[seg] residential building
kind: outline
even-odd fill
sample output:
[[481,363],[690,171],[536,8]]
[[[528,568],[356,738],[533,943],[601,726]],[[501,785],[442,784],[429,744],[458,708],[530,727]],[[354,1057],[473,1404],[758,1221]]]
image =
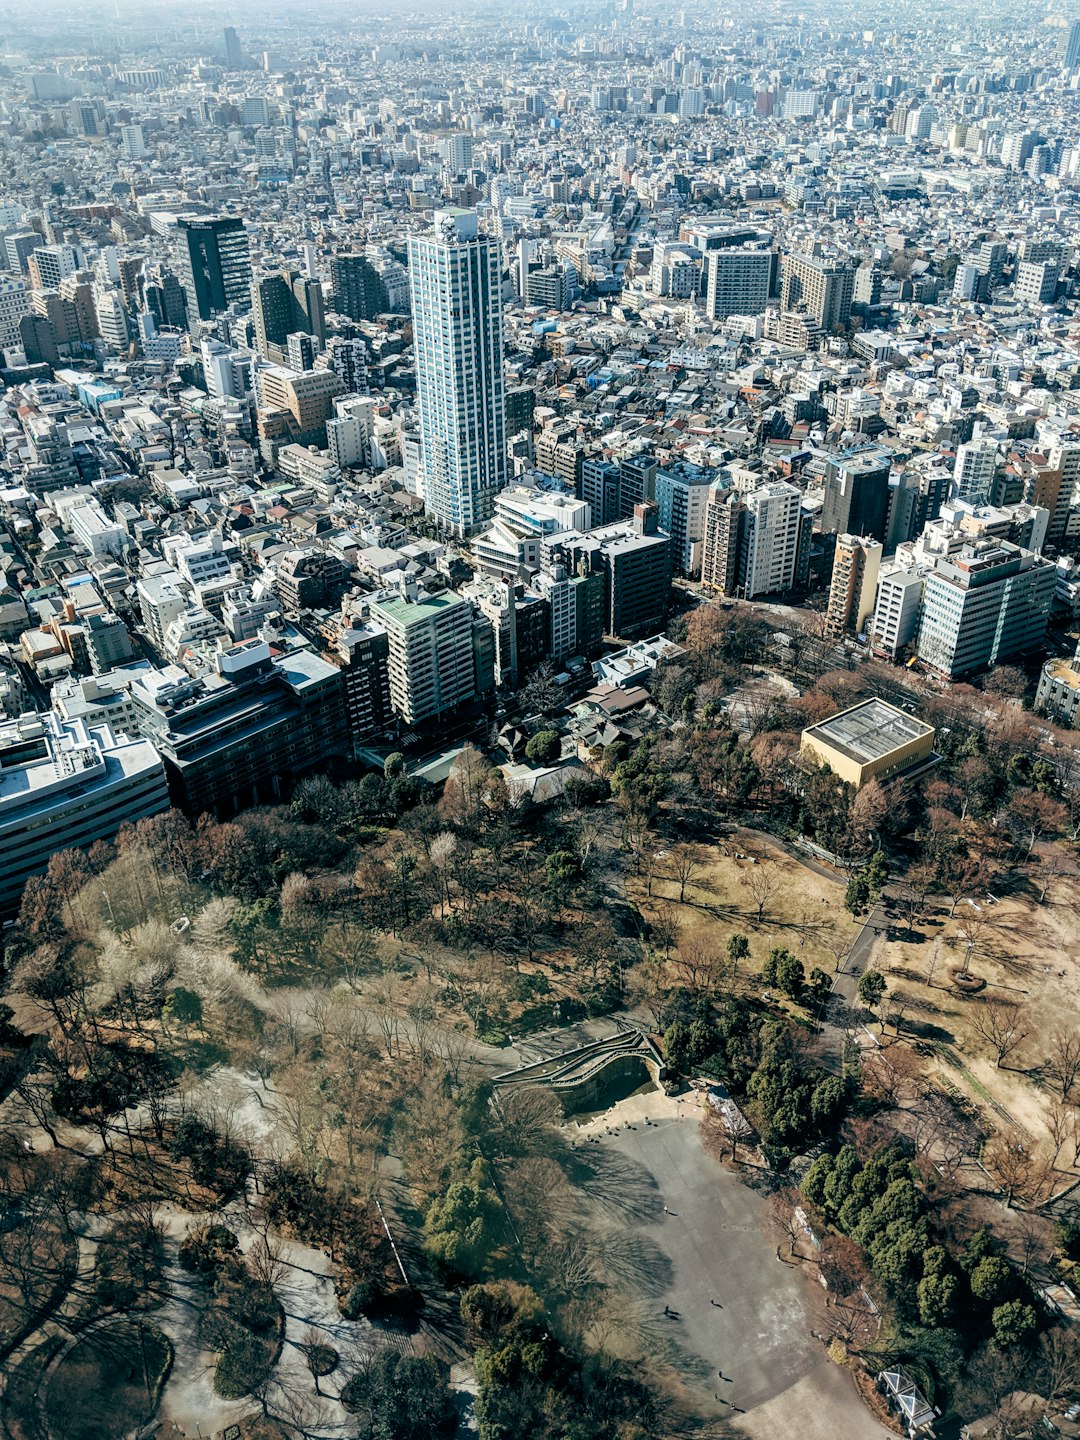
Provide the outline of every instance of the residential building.
[[21,334],[20,325],[24,318],[29,316],[30,308],[30,298],[24,282],[16,278],[0,277],[0,350],[21,345]]
[[714,473],[684,464],[656,470],[655,495],[661,529],[671,537],[675,569],[691,577],[700,574],[706,512]]
[[391,708],[400,721],[409,726],[430,722],[472,700],[477,693],[473,632],[473,607],[462,597],[451,592],[434,595],[419,592],[413,583],[401,592],[379,592],[370,599],[370,618],[385,629],[388,639],[388,665]]
[[366,255],[359,253],[336,254],[330,257],[331,308],[335,313],[346,316],[355,321],[372,320],[389,309],[385,284],[378,270]]
[[604,576],[604,630],[609,634],[627,639],[661,631],[668,615],[673,567],[673,547],[670,537],[660,532],[656,503],[646,502],[636,506],[633,519],[586,532],[565,532],[546,538],[541,544],[542,568],[550,572],[553,566],[561,563],[568,574],[599,573]]
[[706,256],[706,312],[711,319],[723,320],[733,315],[759,316],[765,312],[769,298],[773,261],[772,253],[767,250],[736,248],[711,250]]
[[298,372],[279,366],[267,366],[256,371],[256,381],[260,399],[260,436],[271,441],[276,440],[325,448],[327,441],[327,420],[331,417],[334,397],[344,392],[343,382],[329,370]]
[[100,503],[95,498],[83,505],[72,508],[69,513],[68,521],[73,537],[93,556],[111,555],[117,558],[122,552],[127,538],[121,526],[107,517]]
[[610,524],[621,518],[621,491],[620,468],[616,463],[596,456],[583,458],[581,465],[580,492],[582,499],[588,503],[593,524],[600,526]]
[[827,610],[827,626],[833,635],[849,630],[862,635],[875,608],[882,551],[881,543],[870,538],[845,534],[837,536]]
[[870,644],[873,651],[894,661],[913,644],[917,635],[922,603],[924,573],[923,569],[899,569],[880,575],[877,598],[870,628]]
[[712,488],[706,510],[701,581],[706,590],[726,596],[736,596],[739,588],[741,539],[745,524],[746,508],[740,495],[718,482]]
[[290,337],[295,333],[311,337],[317,349],[322,349],[326,336],[322,289],[320,283],[294,271],[284,270],[277,273],[256,278],[251,284],[251,299],[256,339],[256,349],[265,359],[281,364],[287,363]]
[[994,441],[980,439],[958,446],[954,465],[951,492],[953,498],[985,502],[989,498],[997,469],[998,449]]
[[137,124],[128,124],[120,127],[120,138],[122,154],[126,160],[133,161],[145,158],[148,153],[142,126]]
[[781,307],[784,312],[805,311],[824,332],[849,328],[854,287],[855,268],[847,261],[826,259],[820,256],[798,254],[785,256],[782,263],[782,277]]
[[771,481],[745,497],[746,517],[740,540],[737,588],[747,600],[759,595],[780,593],[793,588],[800,534],[801,493],[796,486],[784,481]]
[[852,534],[864,535],[885,543],[890,501],[890,455],[874,450],[850,454],[841,459],[829,459],[826,465],[824,496],[819,527],[821,533]]

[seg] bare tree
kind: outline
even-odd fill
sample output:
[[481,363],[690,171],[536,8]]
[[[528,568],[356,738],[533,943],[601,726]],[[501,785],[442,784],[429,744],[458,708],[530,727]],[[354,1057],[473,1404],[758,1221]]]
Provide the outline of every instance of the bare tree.
[[961,973],[967,974],[972,960],[984,937],[986,932],[992,925],[992,918],[985,905],[980,906],[970,903],[961,908],[957,923],[957,931],[965,943],[965,955]]
[[701,868],[701,854],[697,846],[685,842],[681,842],[672,846],[669,855],[672,874],[679,887],[679,903],[684,904],[686,900],[686,889],[692,878]]
[[887,1104],[897,1106],[914,1097],[917,1092],[920,1066],[916,1056],[904,1045],[895,1043],[875,1051],[864,1063],[864,1075],[873,1092]]
[[983,1150],[983,1164],[1002,1191],[1005,1204],[1010,1209],[1018,1198],[1025,1203],[1033,1203],[1045,1197],[1052,1183],[1052,1176],[1048,1167],[1040,1165],[1023,1138],[1015,1132],[997,1135]]
[[1074,1110],[1060,1099],[1055,1098],[1047,1109],[1045,1116],[1046,1123],[1052,1144],[1052,1152],[1051,1165],[1056,1167],[1060,1153],[1072,1130]]
[[665,961],[670,955],[671,949],[677,944],[680,927],[676,912],[670,905],[658,905],[649,918],[650,939],[663,951]]
[[1049,1040],[1049,1054],[1045,1066],[1046,1073],[1052,1079],[1062,1099],[1067,1099],[1080,1073],[1080,1033],[1070,1031],[1056,1030]]
[[668,963],[663,956],[655,952],[648,952],[643,960],[630,972],[627,987],[632,1003],[639,1004],[645,1009],[655,1030],[663,1030],[667,1007],[673,988],[668,969]]
[[690,938],[681,942],[671,962],[671,968],[677,982],[694,996],[710,1000],[716,995],[724,968],[724,958],[707,941]]
[[742,882],[750,892],[756,906],[756,922],[761,925],[766,910],[779,891],[782,879],[780,872],[773,862],[764,860],[751,866],[741,875]]
[[1046,1399],[1048,1409],[1055,1410],[1080,1397],[1080,1341],[1072,1328],[1058,1325],[1042,1333],[1038,1358],[1038,1392]]
[[[767,1218],[770,1226],[781,1238],[781,1242],[787,1244],[789,1260],[802,1260],[806,1257],[797,1253],[796,1246],[804,1234],[803,1227],[796,1213],[800,1200],[799,1192],[792,1187],[786,1186],[777,1190],[770,1195],[766,1205]],[[777,1257],[782,1258],[779,1244],[777,1250]]]
[[1021,1007],[1011,1003],[991,1000],[973,1007],[971,1017],[972,1028],[994,1049],[996,1068],[1003,1068],[1004,1062],[1028,1036],[1031,1030],[1023,1024]]

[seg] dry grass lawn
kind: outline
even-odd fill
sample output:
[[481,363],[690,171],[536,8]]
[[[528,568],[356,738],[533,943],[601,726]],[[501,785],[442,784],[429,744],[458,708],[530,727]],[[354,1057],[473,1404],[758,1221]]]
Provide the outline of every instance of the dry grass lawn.
[[[902,1009],[904,1032],[924,1040],[934,1048],[929,1064],[969,1093],[994,1125],[1007,1128],[1010,1120],[1048,1156],[1052,1147],[1045,1119],[1055,1093],[1047,1068],[1055,1033],[1078,1033],[1080,1024],[1080,878],[1057,877],[1041,904],[1036,894],[1006,898],[983,909],[988,918],[971,954],[970,972],[986,983],[978,995],[963,995],[950,977],[962,967],[968,940],[962,933],[963,904],[950,919],[946,902],[935,900],[935,912],[908,937],[904,920],[895,924],[890,939],[879,939],[873,962],[887,976],[890,1007]],[[1027,1033],[998,1068],[991,1043],[979,1030],[979,1016],[990,1007],[1014,1007],[1018,1029]],[[1064,1145],[1058,1168],[1073,1158],[1072,1143]],[[1071,1098],[1080,1099],[1080,1081]]]
[[779,846],[757,837],[750,839],[737,835],[720,845],[694,847],[699,862],[690,874],[681,904],[677,851],[658,851],[651,889],[646,878],[631,879],[629,887],[632,898],[649,918],[667,910],[678,923],[679,943],[706,943],[723,952],[730,934],[745,933],[752,949],[748,971],[759,970],[772,946],[787,947],[801,959],[807,974],[816,966],[833,974],[838,949],[845,951],[859,928],[843,906],[844,881],[825,877],[789,857]]

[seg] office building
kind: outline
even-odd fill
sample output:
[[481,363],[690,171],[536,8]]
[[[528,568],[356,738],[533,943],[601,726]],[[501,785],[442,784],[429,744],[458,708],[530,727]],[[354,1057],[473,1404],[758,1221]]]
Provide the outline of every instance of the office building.
[[127,627],[120,617],[110,612],[103,612],[89,614],[83,622],[91,671],[96,676],[103,675],[138,658],[138,654]]
[[243,53],[236,29],[230,25],[224,28],[224,42],[225,64],[226,68],[232,70],[241,68],[243,64]]
[[497,242],[479,233],[475,212],[447,210],[436,213],[434,235],[409,238],[409,252],[416,374],[425,510],[446,528],[463,537],[492,518],[495,497],[507,480],[500,256]]
[[174,669],[150,670],[132,682],[131,695],[139,710],[141,731],[151,737],[164,762],[173,803],[190,815],[233,813],[246,804],[274,803],[289,795],[297,778],[314,770],[324,770],[335,758],[352,755],[341,669],[307,650],[295,650],[275,659],[267,642],[257,638],[224,648],[217,656],[215,674],[195,680]]
[[782,263],[781,309],[786,312],[806,312],[824,332],[848,329],[854,289],[855,268],[848,262],[809,255],[786,255]]
[[1035,701],[1035,710],[1056,724],[1074,728],[1080,727],[1080,647],[1071,659],[1062,657],[1048,660],[1043,666]]
[[770,251],[736,248],[711,250],[706,256],[706,312],[711,319],[723,320],[733,315],[759,316],[766,310],[769,296],[773,259]]
[[275,274],[257,277],[251,284],[251,299],[257,350],[266,359],[279,364],[287,363],[290,335],[297,334],[311,337],[320,351],[326,336],[322,289],[320,283],[296,272],[284,270]]
[[887,536],[890,501],[890,482],[891,460],[887,453],[874,450],[828,460],[826,466],[824,496],[819,527],[821,533],[852,534],[867,536],[884,543]]
[[955,555],[937,558],[925,578],[917,654],[922,661],[950,679],[965,677],[1033,651],[1044,638],[1056,581],[1056,568],[1049,562],[1006,541],[985,540],[966,545]]
[[189,323],[211,319],[215,313],[224,312],[231,304],[249,302],[252,277],[248,241],[243,221],[237,217],[194,218],[182,216],[178,221],[178,267],[186,298],[186,306]]
[[831,634],[838,635],[848,630],[862,635],[875,608],[882,551],[882,543],[866,537],[843,534],[837,536],[827,610],[827,625]]
[[1072,23],[1067,32],[1064,55],[1064,66],[1068,71],[1080,67],[1080,19]]
[[90,728],[82,719],[67,722],[50,712],[23,715],[0,726],[0,914],[9,916],[17,912],[22,890],[28,877],[44,872],[53,853],[67,849],[86,849],[96,841],[112,841],[121,827],[168,809],[169,797],[163,764],[153,745],[144,740],[115,736],[106,724]]
[[857,790],[872,779],[881,783],[911,774],[927,765],[933,758],[934,729],[917,718],[875,696],[807,728],[802,734],[800,755],[812,765],[824,765]]
[[388,661],[390,702],[393,712],[406,726],[429,722],[471,701],[477,693],[474,650],[472,606],[461,596],[450,592],[434,595],[419,593],[413,582],[403,593],[381,592],[370,600],[370,618],[385,629],[388,640]]

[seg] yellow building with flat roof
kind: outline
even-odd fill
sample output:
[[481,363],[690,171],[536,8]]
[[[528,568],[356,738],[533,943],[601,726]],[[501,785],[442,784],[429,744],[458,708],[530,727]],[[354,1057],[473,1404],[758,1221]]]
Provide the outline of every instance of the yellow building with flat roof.
[[871,778],[884,782],[921,767],[932,758],[935,732],[932,727],[885,701],[875,697],[861,702],[804,730],[799,754],[815,763],[825,766],[858,790]]

